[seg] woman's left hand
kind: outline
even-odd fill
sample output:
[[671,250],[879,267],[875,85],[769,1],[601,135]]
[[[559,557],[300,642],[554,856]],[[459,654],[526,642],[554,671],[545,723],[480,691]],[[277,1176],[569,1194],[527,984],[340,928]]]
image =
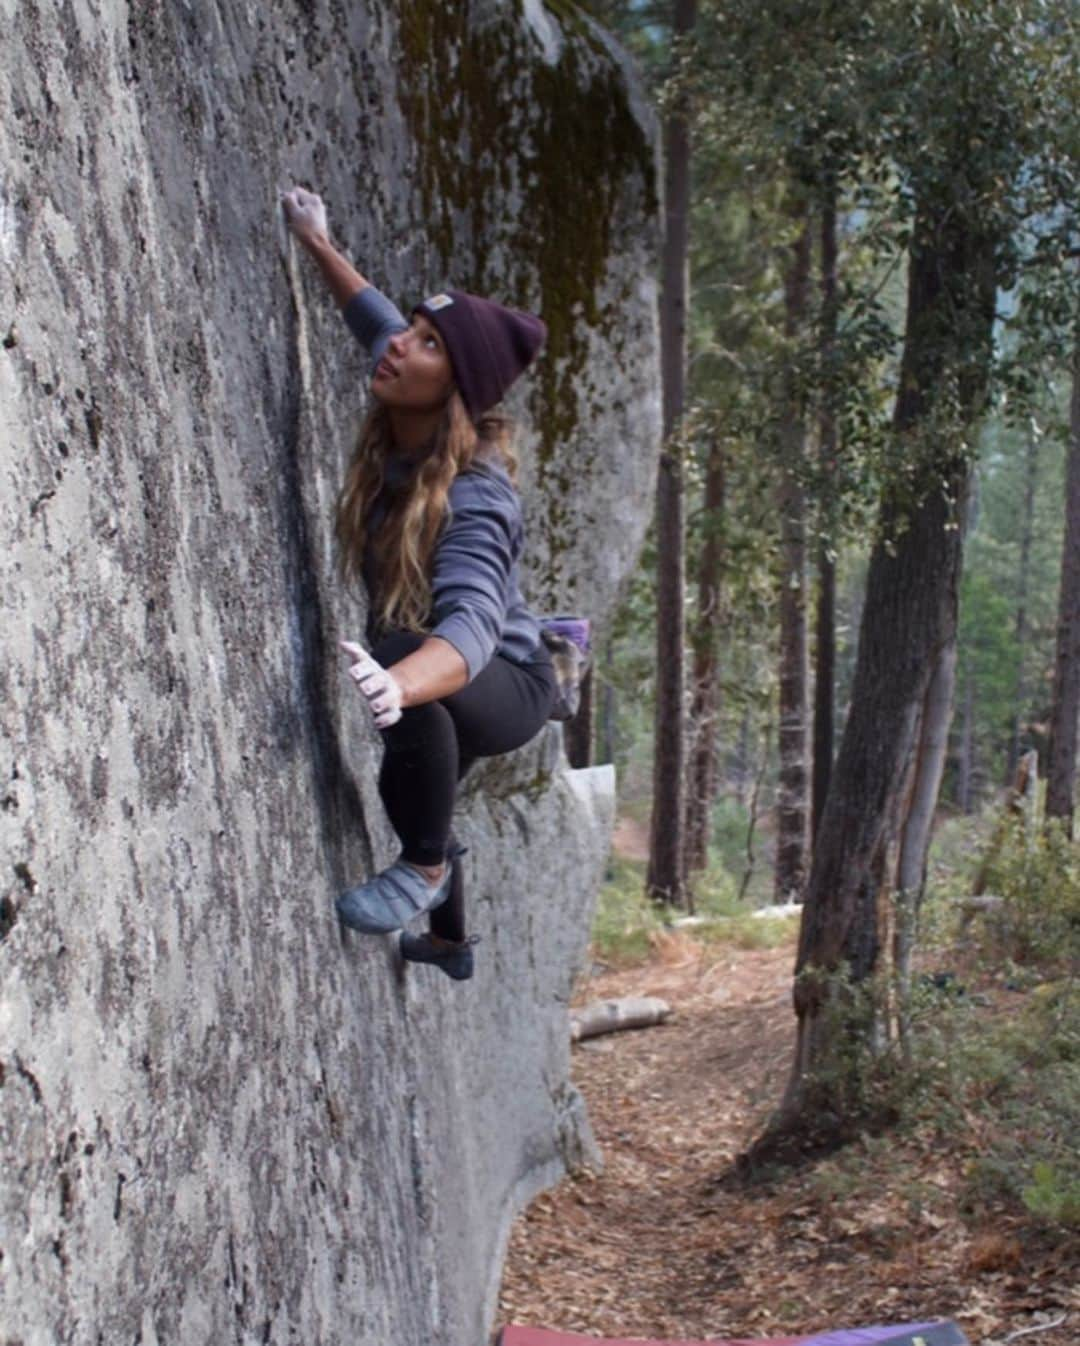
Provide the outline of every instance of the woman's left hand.
[[354,662],[350,665],[349,673],[365,698],[374,718],[375,727],[381,730],[388,728],[399,720],[402,714],[402,688],[390,672],[384,668],[360,645],[349,642],[341,642],[341,648]]
[[326,208],[321,198],[316,194],[308,191],[301,187],[296,187],[280,193],[280,199],[288,226],[301,242],[308,242],[316,238],[328,238],[328,225]]

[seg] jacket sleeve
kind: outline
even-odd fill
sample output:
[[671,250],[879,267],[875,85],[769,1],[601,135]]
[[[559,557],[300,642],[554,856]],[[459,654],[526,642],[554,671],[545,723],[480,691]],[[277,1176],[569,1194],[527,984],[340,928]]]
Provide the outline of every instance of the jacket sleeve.
[[432,572],[433,634],[450,642],[465,659],[470,682],[488,664],[501,642],[514,564],[521,550],[523,529],[519,499],[511,486],[480,472],[459,476],[450,491],[451,517],[436,548]]
[[369,352],[373,365],[381,359],[392,336],[407,329],[409,324],[394,304],[374,286],[369,285],[360,289],[348,302],[342,312],[345,321],[351,332]]

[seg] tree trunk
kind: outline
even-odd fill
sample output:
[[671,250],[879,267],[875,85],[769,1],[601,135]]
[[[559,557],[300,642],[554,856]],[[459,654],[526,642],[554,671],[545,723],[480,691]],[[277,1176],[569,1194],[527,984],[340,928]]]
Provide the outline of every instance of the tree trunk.
[[[785,378],[784,403],[780,429],[782,462],[777,501],[780,522],[779,667],[779,775],[777,793],[777,843],[774,899],[779,903],[801,900],[806,874],[809,829],[808,710],[808,671],[806,601],[806,499],[800,477],[806,446],[804,400],[798,377],[792,370]],[[806,316],[811,248],[809,210],[803,207],[803,223],[785,274],[785,331],[794,359]]]
[[824,384],[819,422],[819,456],[822,468],[821,491],[822,536],[817,555],[818,588],[816,609],[811,831],[811,839],[816,838],[830,781],[834,751],[835,618],[836,567],[831,548],[835,545],[832,479],[837,467],[838,440],[834,410],[835,371],[833,367],[837,321],[837,250],[835,182],[830,184],[823,209],[821,225],[821,295],[822,303],[820,355]]
[[1025,458],[1025,483],[1018,574],[1017,605],[1014,626],[1014,634],[1019,655],[1012,735],[1010,739],[1005,780],[1008,784],[1015,776],[1021,749],[1021,727],[1027,695],[1026,690],[1025,664],[1028,636],[1028,614],[1027,610],[1031,552],[1034,528],[1034,512],[1038,467],[1038,439],[1033,430],[1028,437]]
[[701,551],[698,579],[698,617],[694,640],[693,688],[690,720],[694,737],[691,755],[686,831],[686,867],[689,872],[706,868],[712,804],[717,793],[717,728],[720,706],[720,642],[724,621],[722,582],[723,551],[721,531],[725,501],[725,461],[719,442],[714,440],[710,447],[704,490],[705,536]]
[[[796,1054],[777,1129],[788,1132],[810,1127],[842,1132],[870,1027],[836,975],[845,972],[849,988],[866,983],[877,967],[880,943],[878,906],[889,844],[897,826],[931,676],[955,636],[962,545],[955,504],[964,498],[968,469],[960,442],[983,408],[990,357],[995,291],[993,243],[973,233],[961,214],[945,207],[931,215],[921,210],[916,221],[910,260],[905,341],[893,424],[903,459],[914,469],[911,481],[890,484],[883,498],[880,538],[872,552],[850,708],[815,849],[800,934],[794,999],[798,1020]],[[951,427],[941,414],[949,401],[958,409]]]
[[592,766],[595,712],[594,699],[594,665],[590,664],[581,681],[579,707],[577,713],[566,724],[564,730],[564,746],[569,765],[574,769]]
[[957,802],[964,815],[970,815],[973,809],[973,781],[975,762],[975,732],[974,728],[976,699],[974,673],[969,667],[965,675],[963,709],[962,717],[957,795]]
[[927,857],[933,822],[947,751],[957,664],[956,638],[942,649],[928,687],[921,719],[919,743],[911,790],[903,821],[897,868],[897,886],[900,890],[921,894],[925,885]]
[[1073,830],[1073,799],[1076,769],[1077,725],[1080,712],[1080,339],[1079,335],[1074,353],[1066,495],[1066,518],[1061,571],[1054,685],[1047,767],[1046,817],[1065,820],[1071,838]]
[[[659,467],[656,516],[657,570],[657,654],[652,818],[647,893],[653,901],[683,906],[688,902],[684,876],[685,723],[684,612],[685,557],[684,552],[684,490],[680,449],[674,438],[684,411],[688,290],[688,230],[690,167],[689,132],[684,100],[679,98],[665,125],[665,235],[663,253],[663,284],[660,314],[664,444]],[[696,19],[696,0],[673,0],[673,27],[676,38],[691,33]]]
[[762,736],[761,759],[753,778],[753,785],[747,804],[747,826],[745,842],[745,863],[737,898],[740,903],[744,900],[754,873],[756,862],[755,845],[761,789],[764,776],[768,766],[770,754],[770,737],[769,728],[766,724],[763,728]]
[[[617,699],[614,685],[609,676],[603,682],[600,713],[598,758],[601,763],[614,763],[616,759],[616,746]],[[609,637],[605,651],[605,669],[612,670],[614,662],[614,639]]]
[[935,811],[946,760],[957,663],[955,638],[942,650],[928,688],[922,713],[919,741],[900,840],[895,884],[896,908],[894,951],[895,984],[897,989],[899,1038],[906,1060],[910,1055],[910,992],[911,962],[916,942],[919,918],[925,889],[928,855]]
[[827,545],[821,545],[818,551],[817,565],[818,581],[815,633],[815,662],[812,776],[811,840],[816,840],[831,778],[834,752],[835,714],[834,710],[836,649],[835,624],[836,581],[835,564]]
[[733,772],[736,795],[739,804],[744,808],[748,807],[753,790],[754,772],[751,757],[750,737],[751,729],[749,708],[745,706],[740,719],[736,743]]

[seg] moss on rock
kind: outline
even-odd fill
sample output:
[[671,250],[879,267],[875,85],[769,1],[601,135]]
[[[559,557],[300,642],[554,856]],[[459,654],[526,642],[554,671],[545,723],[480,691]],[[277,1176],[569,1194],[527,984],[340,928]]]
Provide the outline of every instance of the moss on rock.
[[654,153],[648,135],[632,109],[622,70],[589,20],[568,0],[547,4],[548,16],[560,27],[563,39],[557,60],[544,59],[522,14],[520,0],[483,19],[477,17],[477,1],[449,6],[439,0],[413,0],[401,9],[401,101],[417,150],[417,171],[422,213],[442,263],[465,289],[496,291],[509,302],[539,308],[549,328],[549,341],[529,408],[539,433],[541,482],[550,512],[575,475],[558,470],[558,448],[572,440],[585,412],[580,383],[592,333],[600,332],[617,354],[619,343],[617,320],[626,294],[612,292],[610,262],[619,249],[616,221],[634,216],[626,202],[638,199],[643,222],[657,212]]

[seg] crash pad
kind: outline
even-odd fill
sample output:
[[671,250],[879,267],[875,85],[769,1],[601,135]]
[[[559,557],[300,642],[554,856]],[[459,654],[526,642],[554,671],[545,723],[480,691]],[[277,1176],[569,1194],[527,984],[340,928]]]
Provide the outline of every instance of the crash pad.
[[828,1330],[811,1336],[698,1340],[681,1340],[605,1339],[538,1328],[511,1325],[503,1329],[495,1346],[969,1346],[966,1337],[953,1322],[938,1322],[906,1325],[881,1325],[851,1329]]
[[805,1346],[806,1339],[802,1337],[763,1338],[749,1339],[745,1338],[704,1341],[673,1340],[605,1339],[527,1327],[511,1326],[504,1329],[497,1340],[496,1346]]

